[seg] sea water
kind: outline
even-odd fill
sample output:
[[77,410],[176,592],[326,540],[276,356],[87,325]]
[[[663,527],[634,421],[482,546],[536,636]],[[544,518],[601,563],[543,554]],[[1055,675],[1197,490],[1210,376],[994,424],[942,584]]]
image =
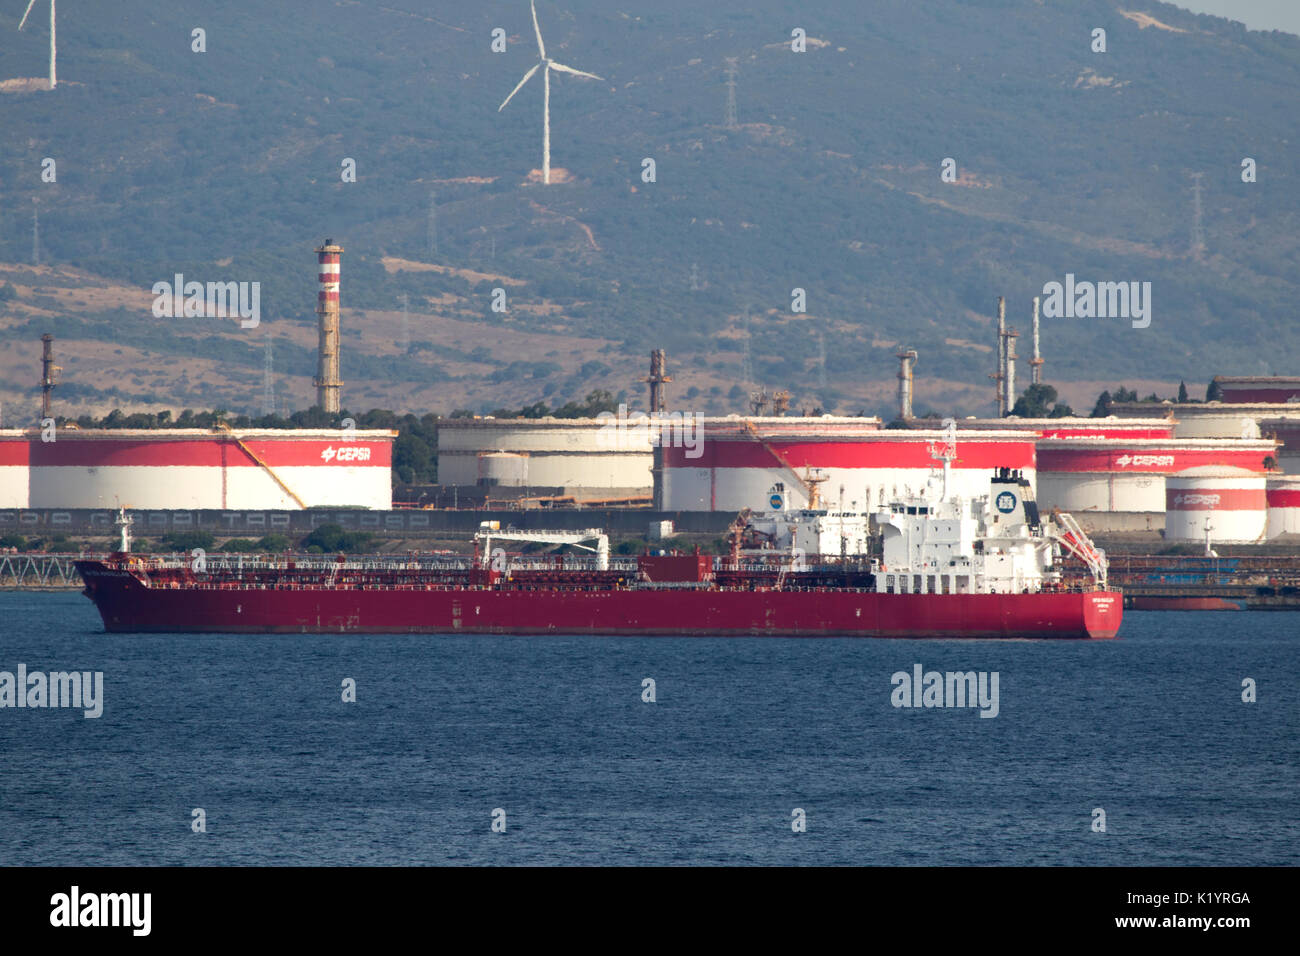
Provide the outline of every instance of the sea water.
[[[72,707],[0,707],[0,864],[343,864],[854,864],[1296,865],[1300,856],[1300,614],[1258,612],[1128,612],[1118,640],[1097,642],[596,637],[138,635],[107,635],[92,604],[77,593],[0,592],[0,671],[102,673],[101,715]],[[921,672],[997,674],[998,707],[991,719],[974,706],[898,707],[893,676]]]

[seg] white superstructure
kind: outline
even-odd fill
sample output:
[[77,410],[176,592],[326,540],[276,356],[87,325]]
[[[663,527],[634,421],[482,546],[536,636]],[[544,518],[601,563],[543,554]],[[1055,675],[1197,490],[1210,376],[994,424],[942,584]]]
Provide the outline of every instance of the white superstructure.
[[1015,470],[999,469],[991,481],[989,495],[976,497],[918,495],[897,499],[873,516],[882,535],[881,556],[873,564],[877,591],[884,593],[1016,593],[1041,590],[1045,585],[1058,583],[1059,537],[1041,521],[1028,480]]
[[799,556],[816,556],[832,560],[844,556],[860,556],[868,553],[870,540],[869,514],[857,512],[798,509],[796,510],[757,514],[749,520],[748,527],[778,551],[787,551]]
[[942,463],[941,477],[932,477],[920,493],[889,497],[874,514],[800,509],[756,515],[747,519],[747,527],[762,537],[767,548],[793,555],[792,567],[798,569],[804,556],[859,558],[870,553],[870,517],[880,535],[880,551],[870,564],[879,593],[1012,593],[1035,592],[1060,585],[1059,559],[1063,548],[1083,560],[1099,586],[1106,588],[1106,559],[1068,514],[1058,512],[1046,520],[1040,516],[1031,483],[1020,469],[995,468],[984,495],[964,495],[953,480],[951,463],[957,458],[956,425],[949,419],[941,443],[930,443],[931,458]]

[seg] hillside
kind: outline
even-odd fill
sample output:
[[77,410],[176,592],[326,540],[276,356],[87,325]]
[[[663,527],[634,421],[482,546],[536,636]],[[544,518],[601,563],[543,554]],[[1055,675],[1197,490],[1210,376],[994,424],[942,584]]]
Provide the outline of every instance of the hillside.
[[[796,405],[884,413],[891,407],[898,346],[917,348],[917,408],[987,413],[994,300],[1006,294],[1012,323],[1027,334],[1029,297],[1070,272],[1087,280],[1152,282],[1152,326],[1140,330],[1119,319],[1044,319],[1045,375],[1077,409],[1116,382],[1164,393],[1215,375],[1295,371],[1300,219],[1294,111],[1300,89],[1300,37],[1257,33],[1156,2],[993,0],[662,2],[646,9],[542,0],[537,11],[551,56],[606,80],[552,77],[553,154],[565,182],[540,186],[540,76],[498,114],[498,104],[536,60],[526,2],[431,6],[410,1],[258,4],[178,2],[59,8],[60,86],[50,93],[29,82],[0,82],[0,277],[16,295],[0,296],[5,424],[34,408],[40,332],[56,333],[68,407],[100,413],[113,405],[261,409],[265,337],[271,335],[279,403],[307,405],[314,366],[314,245],[327,235],[344,244],[344,401],[419,412],[575,400],[597,387],[638,396],[648,348],[669,349],[674,401],[709,412],[740,410],[735,384],[790,388]],[[228,319],[154,319],[149,288],[173,277],[261,282],[262,325],[247,331]],[[44,75],[47,53],[43,23],[15,33],[20,8],[0,11],[0,70],[8,81]],[[737,129],[724,127],[724,57],[738,57]],[[1204,255],[1192,253],[1192,174],[1201,173]],[[32,269],[32,199],[39,199],[41,269]],[[509,312],[491,312],[492,289],[507,289]],[[57,159],[57,183],[41,182],[42,158]],[[1241,182],[1240,160],[1256,159],[1258,182]],[[1092,28],[1107,30],[1107,53],[1090,51]],[[807,53],[790,51],[793,27],[807,30]],[[494,26],[509,34],[507,53],[490,51]],[[807,313],[790,313],[793,288],[806,290]],[[206,29],[207,53],[191,52],[194,26]],[[957,160],[957,182],[940,181],[943,158]],[[656,159],[657,182],[641,181],[642,158]],[[340,180],[343,159],[356,160],[357,182]]]

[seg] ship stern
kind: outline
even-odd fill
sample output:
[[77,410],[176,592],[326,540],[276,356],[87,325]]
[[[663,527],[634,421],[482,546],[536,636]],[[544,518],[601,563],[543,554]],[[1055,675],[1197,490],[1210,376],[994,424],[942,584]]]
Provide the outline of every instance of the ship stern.
[[1117,635],[1123,618],[1123,602],[1121,593],[1112,591],[1085,592],[1082,596],[1084,629],[1089,639],[1114,639]]

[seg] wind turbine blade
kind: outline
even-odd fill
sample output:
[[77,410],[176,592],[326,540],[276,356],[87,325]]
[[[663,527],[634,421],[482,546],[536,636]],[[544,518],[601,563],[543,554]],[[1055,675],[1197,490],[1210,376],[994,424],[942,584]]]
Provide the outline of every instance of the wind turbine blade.
[[526,72],[521,80],[499,107],[498,112],[502,110],[519,90],[537,71],[541,65],[540,63],[533,66],[530,70]]
[[577,70],[554,61],[552,61],[548,64],[551,69],[583,77],[599,80],[603,80],[605,78],[586,72]]
[[18,29],[22,30],[26,20],[32,9],[36,0],[30,0],[25,12],[19,25]]
[[530,0],[530,4],[535,31],[538,44],[539,54],[542,60],[546,60],[546,53],[539,26],[535,6],[535,0]]

